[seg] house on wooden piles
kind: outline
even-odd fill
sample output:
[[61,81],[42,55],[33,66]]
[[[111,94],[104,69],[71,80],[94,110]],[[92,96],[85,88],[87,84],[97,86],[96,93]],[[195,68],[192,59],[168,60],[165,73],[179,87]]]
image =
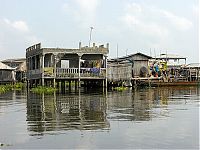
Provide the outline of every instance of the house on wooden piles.
[[79,48],[75,49],[53,48],[43,48],[40,43],[32,46],[26,49],[27,76],[27,79],[29,87],[40,85],[45,86],[43,85],[53,86],[53,87],[61,85],[62,89],[65,87],[65,82],[67,81],[70,83],[75,80],[75,84],[80,87],[82,81],[86,85],[92,84],[95,85],[107,86],[107,55],[109,51],[109,43],[105,48],[104,45],[96,46],[94,42],[92,47],[87,47],[89,46],[82,47],[80,41]]
[[159,54],[161,55],[153,58],[151,59],[153,60],[165,62],[167,63],[167,66],[169,69],[174,68],[179,68],[184,65],[186,65],[186,59],[188,58],[179,55],[173,54]]
[[[147,76],[149,72],[148,62],[152,57],[149,56],[141,53],[138,53],[130,55],[122,57],[121,57],[114,59],[109,59],[108,62],[108,80],[109,82],[113,82],[118,81],[116,82],[122,81],[123,83],[123,81],[127,82],[128,80],[129,84],[133,79],[133,78],[146,77],[148,77]],[[130,83],[129,85],[131,85]]]
[[[183,69],[184,66],[186,66],[186,57],[178,56],[180,55],[170,54],[161,54],[160,56],[156,57],[153,58],[149,60],[149,66],[151,71],[150,75],[152,76],[161,77],[163,78],[165,82],[172,81],[178,80],[176,79],[179,78],[179,80],[186,80],[188,73],[186,69]],[[184,75],[184,79],[183,77]]]
[[185,75],[186,78],[187,76],[188,81],[196,81],[200,82],[200,63],[193,63],[189,64],[185,66],[184,66],[180,69],[184,71],[181,72],[187,72],[183,75]]
[[3,63],[15,69],[15,77],[17,82],[22,82],[26,81],[26,58],[18,58],[14,59],[8,59],[1,61]]
[[15,78],[15,72],[14,71],[15,69],[6,65],[1,62],[0,63],[0,84],[7,84],[14,83],[16,81]]

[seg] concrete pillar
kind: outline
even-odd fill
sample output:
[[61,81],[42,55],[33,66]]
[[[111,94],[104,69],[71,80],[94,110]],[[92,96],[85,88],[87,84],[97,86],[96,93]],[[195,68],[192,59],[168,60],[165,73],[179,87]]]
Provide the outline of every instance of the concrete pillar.
[[105,56],[105,66],[106,70],[105,77],[105,88],[107,88],[107,56]]
[[32,57],[29,58],[29,65],[30,63],[29,67],[31,68],[28,69],[32,70],[32,65],[33,67],[32,61]]
[[45,58],[45,54],[42,54],[42,55],[41,59],[42,57],[41,61],[42,67],[41,65],[42,78],[42,86],[44,86],[44,64]]
[[78,87],[80,88],[81,87],[80,78],[81,78],[80,73],[80,64],[81,56],[78,56]]
[[53,86],[55,89],[56,81],[56,67],[57,57],[58,56],[54,55],[54,73]]
[[30,70],[31,70],[31,66],[30,57],[28,59],[28,64],[27,69]]
[[36,55],[34,56],[35,60],[35,68],[33,69],[37,69],[37,62]]
[[79,42],[79,51],[81,48],[81,42]]

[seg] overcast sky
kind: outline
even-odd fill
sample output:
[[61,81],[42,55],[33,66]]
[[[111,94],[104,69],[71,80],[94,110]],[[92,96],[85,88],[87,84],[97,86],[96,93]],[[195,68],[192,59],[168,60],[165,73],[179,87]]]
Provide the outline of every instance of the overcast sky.
[[30,46],[39,42],[41,42],[43,47],[78,48],[79,41],[88,46],[89,40],[90,27],[95,27],[92,31],[92,42],[103,44],[109,43],[110,47],[109,58],[117,57],[117,44],[118,46],[118,56],[122,56],[139,52],[150,55],[150,48],[152,57],[161,53],[176,54],[184,56],[188,58],[188,62],[199,62],[199,57],[198,37],[199,31],[198,27],[199,25],[199,4],[198,0],[0,0],[0,60],[11,58],[25,57],[25,49]]

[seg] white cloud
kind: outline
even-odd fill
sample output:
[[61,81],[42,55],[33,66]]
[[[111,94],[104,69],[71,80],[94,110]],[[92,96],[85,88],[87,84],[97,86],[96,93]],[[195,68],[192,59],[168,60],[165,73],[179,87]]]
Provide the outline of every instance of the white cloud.
[[176,15],[170,12],[163,10],[161,10],[161,12],[169,22],[172,22],[170,23],[176,27],[176,29],[185,30],[187,30],[191,28],[193,24],[192,23],[192,22],[187,19],[183,17],[176,16]]
[[126,14],[123,18],[123,19],[128,26],[131,27],[134,25],[141,23],[140,22],[135,16],[130,14]]
[[99,0],[76,0],[76,2],[80,7],[82,10],[89,12],[95,12],[99,3]]
[[142,6],[136,3],[132,2],[133,3],[129,3],[126,5],[126,9],[128,12],[135,13],[141,13],[143,8],[141,7]]
[[156,36],[158,38],[167,38],[171,32],[173,35],[174,30],[180,31],[184,31],[189,30],[192,26],[193,25],[191,21],[183,17],[178,16],[174,14],[171,12],[154,7],[138,4],[133,2],[131,3],[126,4],[125,9],[125,13],[122,17],[121,20],[131,29],[138,32],[143,34],[144,35],[151,35],[155,40]]
[[[199,6],[195,5],[192,6],[192,10],[194,14],[195,15],[199,15]],[[199,5],[200,5],[200,4],[199,3]]]
[[13,27],[17,29],[18,30],[25,32],[28,32],[29,30],[28,26],[27,26],[26,22],[22,21],[17,21],[13,23]]
[[[5,18],[6,19],[0,19],[0,52],[3,53],[3,56],[8,58],[17,57],[25,57],[25,48],[39,41],[37,37],[31,32],[26,22],[21,20],[11,21],[9,19]],[[0,55],[0,59],[6,59],[1,57]]]
[[29,29],[26,22],[21,20],[12,22],[8,19],[6,18],[2,20],[8,25],[14,28],[19,31],[25,32],[29,32]]
[[97,9],[100,3],[100,1],[98,0],[74,0],[76,1],[71,0],[64,4],[63,3],[62,9],[67,15],[75,21],[82,27],[86,27],[93,26],[95,23],[96,19],[96,15]]
[[[149,17],[152,12],[151,12],[150,8],[142,6],[138,4],[134,3],[130,3],[126,5],[125,10],[126,12],[124,16],[122,16],[121,20],[131,29],[133,30],[131,31],[137,32],[143,35],[151,36],[155,38],[167,37],[169,33],[168,29],[164,26],[158,22],[155,21]],[[146,16],[146,14],[149,14],[149,16]]]

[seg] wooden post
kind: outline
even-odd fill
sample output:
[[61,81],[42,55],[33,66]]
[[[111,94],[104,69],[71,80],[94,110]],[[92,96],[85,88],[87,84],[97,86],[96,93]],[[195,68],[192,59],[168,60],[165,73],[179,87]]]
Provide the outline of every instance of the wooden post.
[[60,89],[60,83],[61,82],[57,81],[57,89]]
[[69,90],[71,90],[71,80],[67,81],[69,82]]
[[27,80],[27,92],[29,92],[30,86],[30,80]]
[[65,92],[65,81],[61,81],[61,91],[64,92]]
[[75,89],[78,87],[77,82],[77,80],[75,80]]

